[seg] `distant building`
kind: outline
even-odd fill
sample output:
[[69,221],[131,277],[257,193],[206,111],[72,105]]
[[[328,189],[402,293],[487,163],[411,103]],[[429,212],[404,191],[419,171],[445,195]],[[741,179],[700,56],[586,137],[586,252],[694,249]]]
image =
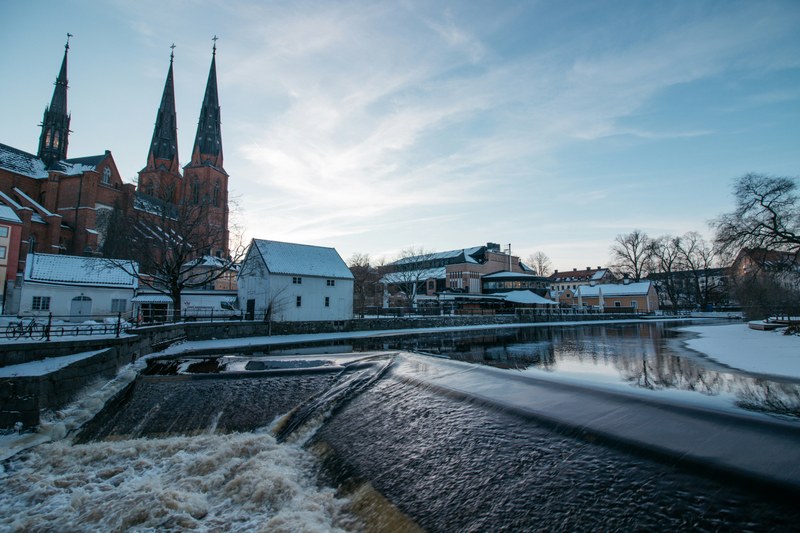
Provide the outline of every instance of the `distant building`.
[[585,285],[605,283],[612,283],[616,279],[609,269],[599,266],[595,269],[587,266],[585,269],[579,270],[575,268],[571,271],[564,271],[560,272],[556,270],[548,277],[551,290],[562,291],[569,289],[576,289],[580,286]]
[[[131,303],[138,287],[138,277],[103,258],[47,254],[29,254],[18,300],[18,308],[7,310],[11,313],[29,316],[45,316],[52,313],[55,318],[74,321],[80,321],[114,315],[122,313],[124,318],[130,317],[132,307]],[[127,270],[136,274],[138,268],[133,262]]]
[[655,284],[659,297],[661,309],[695,309],[710,310],[718,305],[730,305],[728,269],[724,268],[707,268],[705,269],[676,271],[672,272],[656,272],[648,274],[647,279]]
[[238,280],[238,291],[239,303],[247,319],[260,319],[266,316],[270,321],[317,321],[348,320],[353,317],[353,275],[335,249],[323,247],[266,240],[254,239],[240,268]]
[[526,290],[535,293],[539,296],[544,296],[548,293],[549,283],[548,278],[532,274],[521,272],[515,272],[502,271],[482,276],[482,294],[506,293],[514,291]]
[[571,306],[600,308],[607,311],[620,310],[630,310],[634,312],[652,312],[659,309],[659,302],[654,284],[650,281],[589,285],[580,285],[575,289],[567,289],[560,296],[560,303]]
[[387,272],[380,281],[385,287],[386,305],[405,305],[410,300],[435,299],[437,294],[452,292],[471,294],[481,294],[483,289],[481,280],[484,276],[504,271],[512,273],[533,274],[533,269],[520,261],[519,257],[511,255],[508,251],[502,251],[500,245],[495,243],[487,243],[487,245],[441,252],[429,253],[400,259],[386,266]]

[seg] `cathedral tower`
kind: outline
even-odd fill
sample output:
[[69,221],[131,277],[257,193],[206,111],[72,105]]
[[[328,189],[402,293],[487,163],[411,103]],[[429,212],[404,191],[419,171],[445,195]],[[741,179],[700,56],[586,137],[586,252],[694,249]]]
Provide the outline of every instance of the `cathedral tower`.
[[67,75],[67,61],[69,46],[69,39],[72,35],[67,33],[67,41],[60,71],[56,81],[54,90],[50,105],[45,109],[41,125],[42,129],[37,156],[44,161],[48,167],[58,161],[66,159],[67,152],[70,117],[67,111],[67,90],[68,86]]
[[177,142],[177,125],[173,76],[173,69],[174,53],[171,52],[169,67],[160,105],[158,110],[152,139],[145,168],[140,171],[138,188],[140,192],[167,202],[176,203],[180,200],[182,177],[181,179]]
[[202,253],[219,257],[229,256],[228,209],[228,175],[223,167],[223,155],[221,133],[221,125],[216,70],[216,36],[212,52],[212,59],[190,162],[184,168],[184,201],[196,205],[203,205],[206,213],[210,239]]

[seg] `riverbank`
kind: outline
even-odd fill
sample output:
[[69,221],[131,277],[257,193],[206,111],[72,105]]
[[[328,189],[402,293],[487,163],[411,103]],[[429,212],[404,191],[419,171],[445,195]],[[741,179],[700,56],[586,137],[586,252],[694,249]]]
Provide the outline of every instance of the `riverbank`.
[[708,358],[731,368],[752,373],[800,379],[800,335],[784,335],[785,328],[772,331],[759,331],[748,328],[747,323],[738,323],[710,326],[692,326],[679,329],[697,335],[685,341],[687,347],[702,354]]

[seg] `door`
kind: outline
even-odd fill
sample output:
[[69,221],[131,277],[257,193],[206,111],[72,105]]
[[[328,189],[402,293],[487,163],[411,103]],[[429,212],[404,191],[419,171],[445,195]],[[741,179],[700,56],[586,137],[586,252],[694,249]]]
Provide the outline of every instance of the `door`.
[[92,299],[86,296],[79,296],[72,299],[71,303],[70,314],[72,321],[80,321],[83,319],[87,319],[91,316],[92,306]]
[[246,312],[245,319],[248,320],[254,320],[255,310],[255,299],[248,299],[246,305]]

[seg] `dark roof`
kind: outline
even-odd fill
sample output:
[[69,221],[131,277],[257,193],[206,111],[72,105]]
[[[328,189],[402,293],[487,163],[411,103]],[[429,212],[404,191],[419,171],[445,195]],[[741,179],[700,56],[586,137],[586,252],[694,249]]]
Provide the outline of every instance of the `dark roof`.
[[155,126],[151,143],[150,153],[154,159],[174,160],[178,161],[177,136],[177,128],[173,76],[173,62],[171,57],[167,77],[165,83],[161,101],[157,114]]
[[555,272],[548,277],[549,280],[553,282],[566,281],[598,281],[605,276],[608,271],[605,267],[598,269],[588,269],[568,271],[559,272]]
[[515,272],[504,271],[500,271],[491,274],[483,275],[481,279],[513,279],[536,280],[546,281],[548,278],[540,276],[534,274]]
[[63,161],[70,164],[80,164],[90,166],[95,166],[104,160],[107,156],[107,154],[100,154],[100,155],[80,157],[78,158],[70,158]]
[[199,119],[192,158],[194,163],[197,155],[213,156],[213,165],[221,167],[222,159],[222,150],[220,108],[219,104],[215,60],[215,48],[210,68],[203,102]]
[[800,269],[800,249],[794,252],[771,250],[760,248],[743,248],[740,252],[734,262],[739,263],[743,257],[747,257],[762,268],[778,270],[783,269],[791,269],[793,270]]
[[39,179],[44,179],[48,177],[46,167],[43,161],[34,155],[0,143],[0,168],[18,174]]

